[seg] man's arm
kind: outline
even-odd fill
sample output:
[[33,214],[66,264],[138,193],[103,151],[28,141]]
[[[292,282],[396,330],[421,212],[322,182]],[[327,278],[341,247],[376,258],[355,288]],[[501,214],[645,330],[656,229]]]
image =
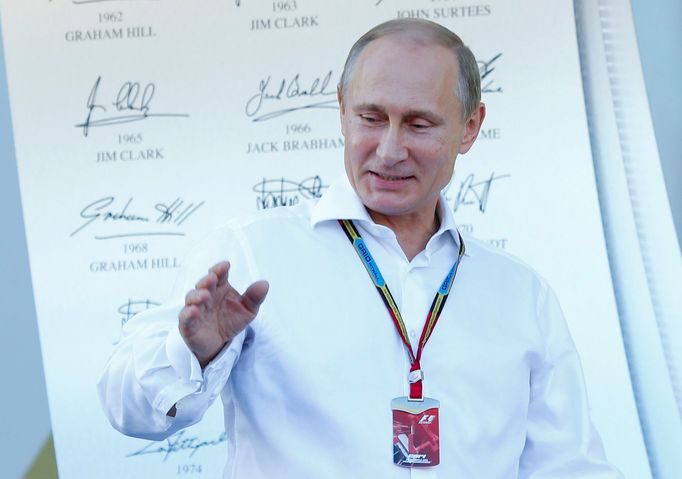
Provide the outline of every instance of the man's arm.
[[581,364],[555,295],[547,286],[543,285],[537,307],[538,321],[546,341],[546,353],[543,363],[532,369],[531,376],[526,443],[520,459],[519,479],[561,479],[573,477],[581,477],[595,479],[623,479],[622,474],[606,460],[601,441],[591,421]]
[[[240,355],[245,329],[255,317],[268,289],[267,283],[259,281],[251,285],[241,296],[228,280],[229,264],[225,262],[216,264],[192,287],[191,278],[197,279],[216,256],[239,250],[247,245],[238,245],[223,233],[213,235],[203,242],[183,269],[175,288],[174,300],[163,306],[138,314],[125,325],[123,338],[117,345],[108,361],[98,386],[102,405],[112,425],[124,434],[157,440],[165,438],[182,428],[198,422],[206,410],[224,387],[232,368]],[[249,284],[252,273],[239,259],[237,263],[237,284]],[[188,291],[183,300],[181,291]]]
[[[123,338],[116,346],[107,362],[98,385],[99,394],[104,411],[112,426],[126,435],[154,440],[164,439],[181,429],[198,422],[225,385],[230,372],[239,357],[243,334],[236,338],[203,370],[198,361],[186,345],[178,330],[178,314],[183,306],[176,303],[149,310],[135,316],[125,325]],[[177,403],[176,414],[168,417],[168,412],[175,408]]]

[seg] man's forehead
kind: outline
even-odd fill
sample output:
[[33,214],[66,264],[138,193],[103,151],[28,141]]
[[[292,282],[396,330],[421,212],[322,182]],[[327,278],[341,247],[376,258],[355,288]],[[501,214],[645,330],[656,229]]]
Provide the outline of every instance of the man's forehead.
[[[349,81],[349,90],[363,89],[364,95],[384,93],[388,94],[396,84],[406,85],[412,84],[422,95],[443,88],[451,92],[457,81],[459,70],[458,63],[454,53],[437,43],[416,43],[402,36],[392,35],[375,40],[368,45],[360,56]],[[355,98],[359,102],[368,102],[369,98]]]
[[453,51],[432,40],[428,41],[420,37],[418,41],[409,34],[392,34],[380,38],[368,44],[360,54],[355,69],[360,70],[366,70],[375,66],[379,69],[378,74],[384,69],[391,69],[397,65],[404,65],[409,68],[404,60],[407,56],[415,63],[419,64],[436,62],[439,70],[444,71],[455,69],[451,72],[458,75],[459,67],[456,55]]

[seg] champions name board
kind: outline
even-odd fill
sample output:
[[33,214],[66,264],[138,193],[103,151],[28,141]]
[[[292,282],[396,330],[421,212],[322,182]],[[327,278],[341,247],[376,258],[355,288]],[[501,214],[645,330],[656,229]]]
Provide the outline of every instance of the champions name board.
[[460,35],[478,58],[488,115],[477,142],[467,155],[460,157],[446,194],[461,230],[516,255],[537,269],[557,291],[584,365],[593,415],[610,459],[629,477],[650,477],[623,347],[603,236],[583,98],[573,7],[570,1],[357,0],[335,1],[293,0],[31,0],[19,2],[0,0],[12,117],[24,215],[56,452],[61,478],[101,478],[222,477],[226,451],[221,405],[214,403],[202,422],[158,443],[123,436],[108,424],[100,407],[95,385],[123,324],[135,314],[164,301],[188,246],[233,215],[317,199],[343,170],[343,143],[335,91],[348,49],[360,35],[379,22],[394,18],[418,17],[440,22]]

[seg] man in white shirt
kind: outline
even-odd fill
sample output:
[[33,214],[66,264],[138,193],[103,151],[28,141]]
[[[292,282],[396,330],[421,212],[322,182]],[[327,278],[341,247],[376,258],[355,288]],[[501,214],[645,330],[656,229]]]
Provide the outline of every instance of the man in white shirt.
[[476,60],[457,36],[437,24],[421,20],[396,20],[377,26],[358,40],[351,50],[338,88],[347,177],[335,183],[318,203],[266,212],[229,223],[200,244],[176,285],[175,300],[130,320],[98,386],[111,424],[126,434],[160,440],[199,420],[213,400],[221,394],[228,440],[227,478],[441,477],[446,478],[620,478],[620,474],[605,461],[599,438],[592,429],[579,360],[554,295],[542,279],[522,263],[471,238],[461,238],[441,192],[452,176],[456,155],[466,153],[474,143],[485,115]]

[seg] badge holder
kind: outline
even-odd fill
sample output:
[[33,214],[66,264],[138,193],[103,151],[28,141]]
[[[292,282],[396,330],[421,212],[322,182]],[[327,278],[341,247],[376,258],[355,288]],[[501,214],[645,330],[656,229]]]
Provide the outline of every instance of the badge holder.
[[[406,467],[427,467],[439,465],[439,401],[431,398],[421,397],[417,398],[399,397],[392,400],[391,404],[393,419],[393,460],[396,465]],[[412,371],[419,374],[419,381],[421,381],[421,371]],[[414,383],[414,375],[410,374],[410,381]]]

